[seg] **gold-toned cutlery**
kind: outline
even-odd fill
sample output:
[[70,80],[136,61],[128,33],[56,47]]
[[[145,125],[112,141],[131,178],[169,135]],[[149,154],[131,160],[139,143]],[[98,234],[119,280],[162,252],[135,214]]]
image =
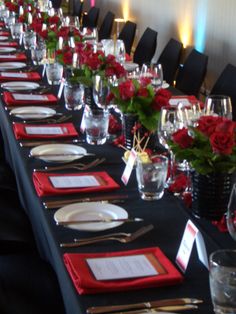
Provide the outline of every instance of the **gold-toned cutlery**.
[[[128,310],[140,310],[144,311],[145,310],[150,311],[150,309],[160,308],[174,306],[184,306],[184,309],[190,309],[185,307],[190,305],[194,305],[194,309],[195,309],[195,305],[198,304],[203,303],[203,301],[199,299],[193,298],[176,298],[172,299],[166,299],[150,301],[131,304],[118,305],[104,306],[99,306],[89,307],[87,310],[87,314],[98,314],[115,312],[122,311],[129,311],[129,312],[124,312],[128,314],[129,314],[135,311],[131,312]],[[180,308],[177,310],[181,310]],[[173,310],[173,308],[170,309]],[[166,311],[168,311],[167,308]]]
[[74,163],[58,166],[45,166],[44,168],[40,168],[34,169],[34,172],[42,172],[57,171],[69,169],[85,170],[87,170],[96,166],[102,163],[107,159],[104,158],[98,158],[88,163]]
[[44,201],[43,204],[47,209],[54,209],[68,205],[76,203],[91,202],[106,202],[117,203],[124,202],[127,198],[128,200],[129,196],[125,194],[116,194],[114,195],[110,195],[104,196],[106,195],[99,196],[95,196],[79,198],[69,199],[56,200]]
[[116,219],[110,218],[94,219],[84,220],[70,220],[60,221],[56,221],[56,224],[59,226],[66,226],[76,224],[81,224],[98,223],[104,223],[121,222],[126,222],[124,223],[131,222],[142,222],[143,220],[142,218],[136,217],[134,218],[120,218]]
[[[170,313],[172,314],[177,313],[174,311],[182,311],[195,310],[199,309],[197,305],[187,304],[186,305],[182,305],[168,306],[159,307],[147,309],[134,310],[130,311],[115,312],[115,314],[135,314],[152,313],[156,313],[160,314],[161,313],[166,314]],[[112,314],[110,311],[109,314]],[[114,314],[114,312],[112,313]]]
[[85,140],[83,139],[71,139],[69,140],[27,140],[19,142],[21,147],[33,147],[41,145],[52,144],[78,144],[85,143]]
[[22,122],[25,124],[32,124],[49,123],[62,123],[67,121],[71,119],[72,117],[71,115],[67,116],[64,115],[58,118],[50,117],[43,119],[31,119],[23,120]]
[[113,233],[102,236],[95,237],[84,239],[78,240],[73,242],[63,243],[60,244],[60,247],[65,247],[69,248],[78,247],[82,246],[96,243],[106,241],[117,241],[123,243],[128,243],[133,241],[150,231],[155,227],[152,225],[148,225],[143,227],[132,233]]

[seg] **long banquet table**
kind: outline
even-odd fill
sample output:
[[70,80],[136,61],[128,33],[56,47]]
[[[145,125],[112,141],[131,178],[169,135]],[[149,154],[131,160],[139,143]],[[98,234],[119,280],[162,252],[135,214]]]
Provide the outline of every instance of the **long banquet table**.
[[[121,176],[125,166],[121,158],[124,151],[108,142],[102,146],[91,146],[84,143],[79,145],[84,146],[89,153],[94,153],[99,157],[105,157],[106,161],[94,169],[98,171],[106,171],[120,186],[117,194],[128,194],[129,198],[119,205],[126,209],[131,217],[140,217],[145,220],[141,223],[129,223],[121,225],[114,230],[118,231],[131,232],[135,230],[141,225],[153,224],[155,229],[133,242],[125,244],[109,241],[77,248],[70,249],[60,248],[60,242],[71,241],[74,237],[90,237],[92,232],[83,232],[56,225],[53,216],[56,209],[45,209],[42,201],[53,197],[38,198],[32,180],[33,169],[45,166],[45,162],[29,157],[29,148],[23,148],[15,138],[12,128],[12,123],[20,120],[9,115],[9,111],[5,109],[3,100],[1,100],[0,111],[0,125],[4,141],[5,155],[7,160],[14,172],[22,205],[30,219],[39,251],[42,257],[50,263],[56,272],[64,301],[67,314],[84,313],[89,306],[122,304],[153,300],[165,298],[190,297],[198,298],[204,301],[196,312],[201,313],[212,313],[208,279],[208,271],[199,260],[194,246],[188,268],[185,274],[183,283],[175,286],[162,287],[129,291],[121,291],[117,293],[86,295],[79,295],[76,291],[64,265],[62,256],[66,252],[110,252],[158,246],[174,264],[177,253],[186,223],[190,219],[194,222],[203,234],[208,254],[219,248],[235,248],[236,244],[228,234],[221,233],[208,221],[196,219],[185,207],[181,200],[166,191],[162,200],[150,202],[141,200],[138,193],[134,170],[126,187],[121,181]],[[74,114],[72,120],[78,131],[80,126],[81,112]],[[57,111],[65,113],[62,99],[57,107]],[[69,197],[80,197],[88,196],[83,194]],[[91,235],[105,234],[107,232],[98,232]],[[114,194],[114,192],[104,193],[104,195]],[[57,89],[53,88],[55,93]]]

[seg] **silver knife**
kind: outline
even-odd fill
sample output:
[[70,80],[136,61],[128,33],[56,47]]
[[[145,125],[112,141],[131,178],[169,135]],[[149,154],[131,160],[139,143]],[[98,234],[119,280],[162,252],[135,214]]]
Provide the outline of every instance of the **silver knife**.
[[56,221],[57,226],[58,225],[62,225],[64,226],[74,224],[80,224],[97,223],[103,223],[120,222],[141,222],[144,220],[141,218],[123,218],[117,219],[103,218],[105,219],[101,219],[83,220],[76,220],[60,221]]

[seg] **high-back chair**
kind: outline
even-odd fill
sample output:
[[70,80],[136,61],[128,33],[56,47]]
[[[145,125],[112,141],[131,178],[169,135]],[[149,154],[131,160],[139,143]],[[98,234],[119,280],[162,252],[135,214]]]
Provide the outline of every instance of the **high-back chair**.
[[211,94],[213,94],[220,95],[220,94],[229,96],[231,98],[232,106],[232,110],[233,120],[236,121],[236,66],[235,66],[231,64],[227,64],[225,68],[223,70],[219,77],[216,81],[214,85],[211,90]]
[[158,59],[157,63],[159,63],[162,65],[163,73],[163,79],[171,85],[172,85],[175,78],[176,73],[179,66],[183,44],[175,39],[171,38],[166,45],[163,50]]
[[179,67],[179,71],[176,78],[176,88],[183,92],[184,93],[190,95],[195,95],[197,98],[200,91],[201,86],[205,78],[206,72],[207,70],[208,58],[209,57],[204,54],[199,52],[195,49],[193,49],[185,61],[183,65]]
[[108,11],[104,18],[102,23],[98,32],[98,38],[100,42],[103,39],[109,39],[111,36],[112,29],[114,21],[115,15],[110,11]]
[[55,9],[59,9],[61,6],[62,0],[52,0],[52,7]]
[[92,7],[88,12],[88,14],[87,15],[83,15],[83,27],[91,28],[95,28],[97,27],[99,15],[100,9],[96,7]]
[[73,16],[77,16],[79,19],[80,20],[82,16],[83,8],[83,3],[85,3],[80,1],[80,0],[72,0],[72,10],[71,15]]
[[134,53],[133,60],[134,62],[139,64],[140,66],[145,63],[150,63],[155,53],[157,44],[157,37],[158,33],[154,30],[148,27],[144,32],[138,43]]
[[137,24],[133,22],[129,21],[127,21],[121,30],[119,35],[118,38],[124,41],[126,53],[129,54],[131,53],[131,51],[133,44],[135,36]]

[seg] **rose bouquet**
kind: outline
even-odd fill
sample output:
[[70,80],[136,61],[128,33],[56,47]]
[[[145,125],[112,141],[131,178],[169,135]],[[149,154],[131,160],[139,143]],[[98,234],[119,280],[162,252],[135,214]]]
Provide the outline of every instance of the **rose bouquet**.
[[158,122],[161,108],[169,105],[169,101],[171,97],[171,93],[164,89],[155,90],[151,83],[150,79],[144,78],[146,79],[135,80],[137,79],[130,79],[120,82],[119,85],[111,88],[111,93],[109,97],[110,102],[112,100],[124,114],[133,114],[137,115],[139,121],[147,130],[152,131],[157,129]]
[[177,160],[187,160],[193,169],[194,169],[200,174],[204,175],[212,173],[234,173],[236,170],[236,122],[217,116],[202,116],[197,122],[197,127],[184,128],[179,130],[172,135],[172,139],[169,144]]

